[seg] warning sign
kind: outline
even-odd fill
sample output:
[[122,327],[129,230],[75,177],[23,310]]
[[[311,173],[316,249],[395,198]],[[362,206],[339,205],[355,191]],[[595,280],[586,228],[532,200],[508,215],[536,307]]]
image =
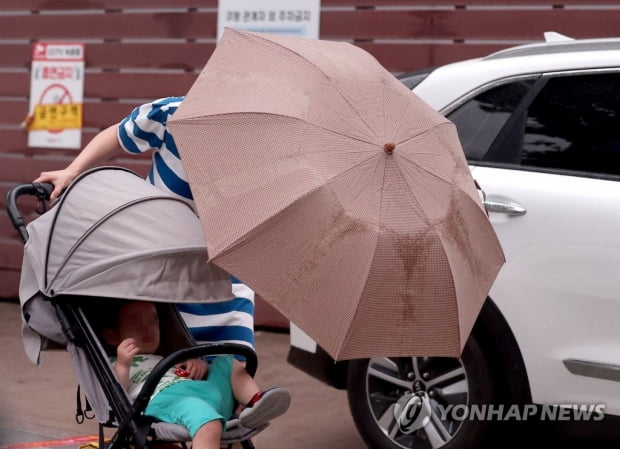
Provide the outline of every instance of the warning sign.
[[79,149],[81,145],[82,111],[84,75],[84,44],[78,43],[37,42],[33,46],[33,57],[31,77],[30,106],[30,112],[24,124],[29,131],[28,140],[28,145],[32,147],[71,148]]
[[218,0],[218,15],[217,38],[220,39],[226,27],[241,30],[319,39],[320,0],[297,0],[293,2],[289,0],[262,0],[258,2],[254,0]]

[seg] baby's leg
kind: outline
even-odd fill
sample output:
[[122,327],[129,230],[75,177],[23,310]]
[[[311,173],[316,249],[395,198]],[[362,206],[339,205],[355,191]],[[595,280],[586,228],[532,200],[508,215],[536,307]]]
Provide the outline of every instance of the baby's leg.
[[240,404],[244,405],[250,402],[254,395],[260,391],[258,386],[254,379],[249,374],[246,370],[244,363],[238,360],[234,359],[230,380],[234,397]]
[[269,422],[274,418],[284,413],[289,407],[291,399],[290,394],[285,389],[278,387],[274,387],[264,391],[260,391],[258,386],[254,380],[245,369],[244,364],[234,359],[230,380],[231,386],[236,400],[243,406],[239,417],[242,425],[249,428],[255,428],[260,427]]
[[213,421],[210,421],[201,426],[194,436],[192,442],[192,449],[219,449],[221,446],[222,424],[218,419]]

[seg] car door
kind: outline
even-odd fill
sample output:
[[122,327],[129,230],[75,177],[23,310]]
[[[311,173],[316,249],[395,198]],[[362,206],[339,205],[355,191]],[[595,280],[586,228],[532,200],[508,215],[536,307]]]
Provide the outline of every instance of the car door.
[[522,352],[534,402],[555,404],[605,404],[605,412],[620,415],[620,275],[620,76],[616,69],[548,74],[495,87],[478,95],[448,115],[457,127],[474,176],[485,192],[490,217],[508,259],[489,294],[507,319]]

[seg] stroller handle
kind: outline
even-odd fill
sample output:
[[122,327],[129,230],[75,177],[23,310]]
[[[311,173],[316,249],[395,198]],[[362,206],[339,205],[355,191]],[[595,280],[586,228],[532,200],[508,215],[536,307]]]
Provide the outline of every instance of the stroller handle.
[[45,201],[49,200],[50,195],[54,188],[53,184],[47,183],[31,183],[29,184],[23,184],[15,186],[8,191],[6,198],[6,206],[8,215],[13,225],[20,235],[24,244],[28,239],[28,234],[23,216],[17,205],[17,199],[21,196],[27,195],[36,197],[39,203],[44,205],[36,210],[41,214],[45,211]]

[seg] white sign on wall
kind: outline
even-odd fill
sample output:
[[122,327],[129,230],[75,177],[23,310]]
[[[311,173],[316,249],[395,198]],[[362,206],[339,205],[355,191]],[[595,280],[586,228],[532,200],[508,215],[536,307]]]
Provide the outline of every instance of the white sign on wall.
[[219,0],[218,7],[218,27],[217,36],[218,42],[226,27],[241,30],[302,37],[319,39],[320,0],[260,0]]
[[82,111],[84,76],[84,43],[68,43],[38,42],[33,45],[33,57],[31,75],[30,106],[30,112],[24,124],[28,132],[28,146],[33,147],[64,148],[81,148]]

